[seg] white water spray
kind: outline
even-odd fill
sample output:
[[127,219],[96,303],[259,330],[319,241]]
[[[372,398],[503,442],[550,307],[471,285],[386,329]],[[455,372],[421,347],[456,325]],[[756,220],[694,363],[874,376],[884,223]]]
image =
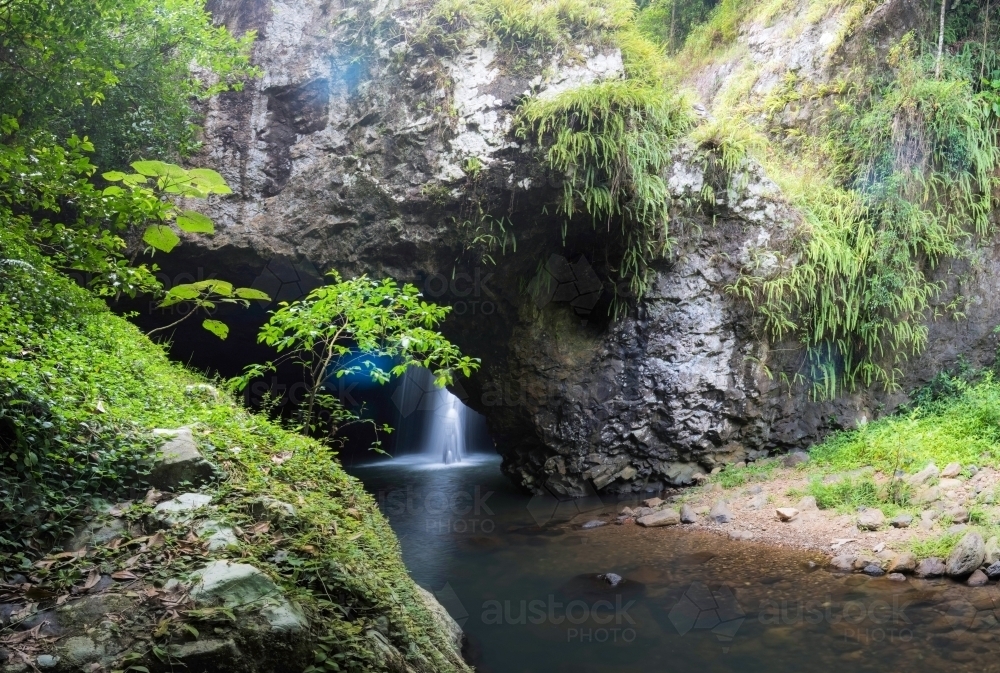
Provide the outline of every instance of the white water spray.
[[401,385],[393,399],[400,411],[401,440],[414,449],[425,462],[447,465],[459,463],[467,456],[466,437],[468,410],[455,395],[446,389],[434,385],[432,373],[421,369],[412,368],[405,373]]

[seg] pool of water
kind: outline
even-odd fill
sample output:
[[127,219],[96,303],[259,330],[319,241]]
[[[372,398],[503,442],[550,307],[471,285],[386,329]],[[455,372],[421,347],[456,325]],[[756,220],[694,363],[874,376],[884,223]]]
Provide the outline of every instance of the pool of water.
[[[634,671],[800,671],[841,669],[859,671],[1000,671],[1000,589],[995,586],[973,589],[945,580],[892,580],[829,572],[821,555],[781,549],[675,528],[643,529],[633,525],[581,529],[581,523],[594,518],[608,520],[624,503],[602,497],[566,502],[520,494],[500,473],[498,456],[472,456],[459,466],[440,467],[411,457],[350,468],[378,500],[400,540],[405,561],[415,581],[432,592],[463,627],[469,639],[468,656],[478,671],[500,673],[596,673]],[[595,577],[612,572],[625,578],[616,588]]]

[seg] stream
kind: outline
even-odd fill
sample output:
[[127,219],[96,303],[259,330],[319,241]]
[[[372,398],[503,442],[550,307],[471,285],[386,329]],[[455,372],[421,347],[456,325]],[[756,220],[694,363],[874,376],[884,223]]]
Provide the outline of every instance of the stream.
[[[859,671],[1000,671],[996,654],[1000,632],[1000,591],[994,586],[972,589],[947,580],[892,580],[829,572],[822,554],[776,548],[674,527],[646,529],[633,525],[580,528],[583,521],[608,519],[629,501],[601,497],[563,502],[519,493],[499,471],[499,455],[471,454],[460,464],[444,466],[411,456],[348,467],[376,498],[400,540],[405,561],[415,581],[432,592],[462,626],[469,638],[467,657],[479,672],[490,673],[665,671],[804,671],[847,667]],[[596,576],[613,572],[625,578],[616,588]]]

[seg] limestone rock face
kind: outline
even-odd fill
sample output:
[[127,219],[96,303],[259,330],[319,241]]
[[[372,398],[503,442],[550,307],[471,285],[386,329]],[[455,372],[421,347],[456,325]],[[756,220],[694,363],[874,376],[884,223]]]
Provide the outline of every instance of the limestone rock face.
[[[266,73],[242,91],[223,94],[206,104],[203,153],[192,161],[221,171],[236,193],[209,205],[218,230],[214,237],[189,238],[162,263],[166,271],[204,268],[236,283],[264,290],[276,301],[297,299],[333,268],[345,275],[390,276],[417,284],[427,299],[454,307],[444,332],[483,363],[482,371],[454,388],[463,400],[486,416],[508,476],[537,495],[578,496],[696,483],[716,466],[809,446],[831,430],[853,426],[902,401],[902,396],[866,392],[817,403],[801,386],[790,391],[768,372],[795,371],[802,359],[794,345],[760,343],[750,307],[726,290],[751,261],[775,270],[801,219],[759,167],[749,163],[729,182],[714,173],[705,152],[681,145],[664,177],[677,204],[697,199],[706,185],[715,188],[715,204],[703,211],[679,212],[671,233],[678,241],[669,255],[655,263],[646,296],[634,302],[616,274],[616,240],[588,221],[573,221],[565,230],[556,212],[563,188],[560,176],[545,172],[536,147],[517,133],[516,109],[525,96],[551,97],[574,86],[622,76],[622,54],[605,44],[577,44],[572,54],[553,51],[515,69],[498,46],[479,39],[442,49],[416,39],[432,0],[254,0],[210,0],[209,10],[237,32],[257,30],[254,60]],[[835,55],[837,9],[793,40],[785,39],[785,23],[739,38],[745,48],[733,51],[761,66],[756,94],[779,85],[787,69],[821,83],[856,45],[849,39]],[[907,391],[962,352],[976,364],[993,354],[991,331],[1000,315],[1000,296],[993,292],[1000,267],[970,270],[963,294],[984,313],[958,325],[932,323],[927,356],[911,359],[913,375],[900,384]],[[901,9],[870,16],[859,44],[875,33],[882,41],[911,29],[910,13]],[[709,111],[722,84],[745,70],[721,63],[698,84]],[[614,296],[631,303],[620,321],[608,318]],[[472,242],[485,237],[503,241],[485,257]],[[802,125],[821,116],[803,108]],[[473,222],[480,209],[491,217]]]

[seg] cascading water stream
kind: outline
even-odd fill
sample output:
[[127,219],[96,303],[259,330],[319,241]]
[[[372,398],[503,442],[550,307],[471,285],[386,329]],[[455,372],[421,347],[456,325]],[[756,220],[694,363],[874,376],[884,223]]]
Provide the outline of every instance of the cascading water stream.
[[411,368],[404,375],[399,387],[393,395],[393,401],[401,414],[396,426],[400,431],[398,444],[406,447],[408,453],[423,462],[441,465],[452,465],[461,463],[468,457],[467,436],[469,425],[469,411],[459,398],[446,389],[435,385],[432,374],[426,370]]

